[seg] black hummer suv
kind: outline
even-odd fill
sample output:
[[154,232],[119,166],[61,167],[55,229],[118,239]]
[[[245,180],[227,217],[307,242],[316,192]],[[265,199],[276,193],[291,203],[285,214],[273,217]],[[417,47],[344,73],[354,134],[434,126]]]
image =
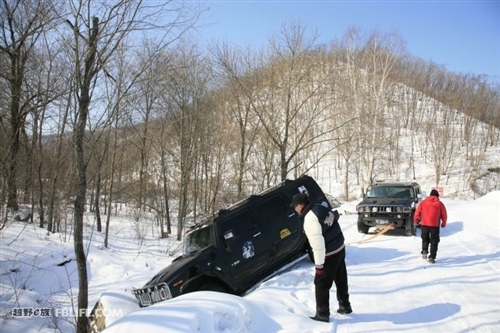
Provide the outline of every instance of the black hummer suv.
[[219,291],[242,295],[263,280],[294,264],[308,255],[309,246],[301,225],[294,210],[290,205],[293,195],[302,192],[309,193],[310,202],[327,205],[331,210],[331,205],[323,192],[314,179],[308,176],[303,176],[295,180],[288,180],[261,193],[254,195],[225,209],[195,226],[185,235],[183,255],[173,260],[171,264],[159,272],[141,288],[132,290],[142,307],[170,299],[185,293],[200,290],[208,290]]
[[358,232],[366,234],[370,227],[384,227],[392,223],[395,228],[404,228],[407,236],[415,235],[415,227],[413,221],[413,216],[416,208],[422,199],[424,193],[421,193],[420,186],[415,182],[400,183],[376,183],[368,187],[367,191],[362,200],[356,207],[358,215]]

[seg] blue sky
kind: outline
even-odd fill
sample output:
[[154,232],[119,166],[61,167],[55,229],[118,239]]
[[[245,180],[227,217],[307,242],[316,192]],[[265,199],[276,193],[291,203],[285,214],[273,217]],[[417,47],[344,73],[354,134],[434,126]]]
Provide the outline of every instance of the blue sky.
[[366,34],[378,30],[386,33],[395,31],[406,41],[406,50],[413,55],[445,66],[448,70],[456,72],[488,75],[490,79],[500,82],[500,0],[490,1],[409,1],[405,0],[395,1],[237,1],[217,1],[207,0],[205,4],[211,8],[206,15],[205,22],[214,22],[211,26],[203,28],[202,33],[207,40],[223,40],[244,46],[249,44],[258,47],[266,43],[270,36],[279,32],[281,27],[288,22],[299,19],[311,30],[317,29],[322,41],[326,42],[341,38],[349,27],[356,26]]

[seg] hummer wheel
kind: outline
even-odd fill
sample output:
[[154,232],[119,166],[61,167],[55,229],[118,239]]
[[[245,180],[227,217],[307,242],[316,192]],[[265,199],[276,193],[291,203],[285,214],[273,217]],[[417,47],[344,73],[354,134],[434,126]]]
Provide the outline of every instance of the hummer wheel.
[[357,222],[358,228],[358,232],[360,233],[367,234],[369,229],[369,226],[365,225],[361,217],[358,218],[358,224]]

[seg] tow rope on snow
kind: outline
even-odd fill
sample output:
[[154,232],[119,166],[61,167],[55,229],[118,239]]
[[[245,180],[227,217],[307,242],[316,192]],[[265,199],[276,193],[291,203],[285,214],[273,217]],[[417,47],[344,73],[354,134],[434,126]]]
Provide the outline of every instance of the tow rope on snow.
[[376,234],[372,236],[365,239],[363,239],[359,241],[351,243],[346,244],[348,245],[353,244],[358,244],[365,243],[381,235],[394,228],[394,224],[392,223],[385,227]]

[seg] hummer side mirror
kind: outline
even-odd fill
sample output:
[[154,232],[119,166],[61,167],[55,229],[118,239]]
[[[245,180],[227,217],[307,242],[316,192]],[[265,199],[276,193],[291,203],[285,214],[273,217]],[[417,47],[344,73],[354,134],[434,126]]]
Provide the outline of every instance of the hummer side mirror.
[[231,245],[231,239],[235,238],[234,237],[234,235],[231,229],[224,234],[224,238],[226,249],[227,250],[225,251],[229,253],[233,251]]

